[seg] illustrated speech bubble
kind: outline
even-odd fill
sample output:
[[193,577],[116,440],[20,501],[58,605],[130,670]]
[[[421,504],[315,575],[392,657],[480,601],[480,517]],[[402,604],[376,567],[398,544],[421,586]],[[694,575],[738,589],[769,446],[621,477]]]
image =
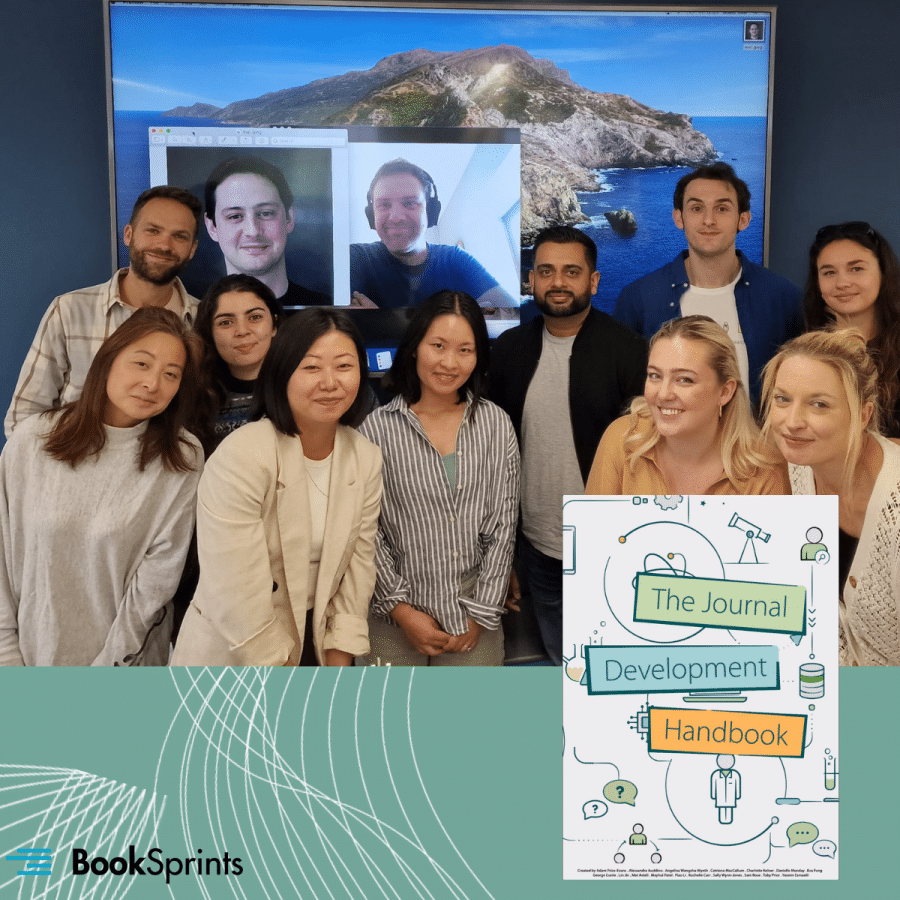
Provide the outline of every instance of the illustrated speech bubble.
[[603,790],[603,796],[612,803],[622,803],[635,806],[635,800],[638,790],[634,784],[628,781],[622,780],[615,780],[606,784]]
[[607,804],[599,800],[588,800],[583,806],[584,819],[595,818],[599,818],[605,815],[608,810]]
[[827,840],[819,840],[814,843],[812,847],[813,854],[834,859],[836,851],[836,845],[833,841]]
[[789,846],[792,847],[797,844],[809,844],[816,840],[819,834],[818,828],[814,824],[807,822],[797,822],[789,826],[786,832],[789,839]]

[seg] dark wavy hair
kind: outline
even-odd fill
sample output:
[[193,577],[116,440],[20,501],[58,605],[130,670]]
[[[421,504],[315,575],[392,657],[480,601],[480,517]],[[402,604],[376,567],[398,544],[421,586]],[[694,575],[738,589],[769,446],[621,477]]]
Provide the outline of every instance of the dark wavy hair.
[[533,253],[536,258],[538,247],[544,243],[569,244],[576,243],[582,245],[591,273],[597,269],[597,248],[595,242],[584,232],[572,226],[562,225],[555,225],[542,230],[536,237],[533,244]]
[[417,372],[416,352],[435,318],[445,315],[457,315],[463,317],[471,327],[475,339],[476,357],[475,367],[467,380],[458,390],[458,402],[465,402],[467,392],[471,392],[476,405],[485,396],[489,363],[489,341],[483,311],[469,294],[460,291],[442,290],[423,301],[414,311],[399,346],[391,368],[383,380],[383,388],[390,393],[401,395],[410,406],[421,398],[421,383]]
[[220,383],[228,371],[227,365],[221,357],[215,345],[213,334],[213,321],[217,313],[219,298],[226,293],[249,293],[259,298],[269,310],[276,328],[284,318],[283,307],[270,288],[254,277],[246,274],[236,273],[221,278],[210,287],[199,303],[194,328],[204,342],[203,371],[213,375],[213,385],[220,403],[224,402],[225,396]]
[[277,431],[289,436],[301,434],[288,403],[287,388],[289,380],[316,341],[333,330],[340,331],[352,340],[357,351],[360,373],[360,387],[352,404],[339,420],[341,424],[353,425],[359,421],[361,411],[368,401],[364,387],[368,376],[367,352],[361,335],[350,314],[338,309],[326,307],[316,307],[305,309],[287,318],[279,328],[273,339],[260,371],[249,416],[251,422],[266,417],[272,422]]
[[739,178],[733,168],[726,163],[719,161],[710,165],[700,167],[680,178],[676,185],[673,197],[673,209],[683,211],[685,193],[688,186],[692,181],[699,179],[719,181],[732,186],[736,193],[739,213],[749,212],[751,195],[746,182]]
[[[193,418],[199,379],[199,363],[202,353],[202,345],[198,336],[189,329],[175,313],[163,308],[146,307],[139,309],[103,342],[91,364],[80,397],[62,407],[44,444],[44,449],[52,458],[68,463],[74,468],[83,460],[101,452],[106,442],[104,415],[108,399],[107,382],[113,362],[131,344],[152,334],[163,333],[177,338],[184,346],[186,358],[178,391],[165,410],[150,418],[141,440],[137,463],[141,472],[159,456],[163,465],[169,471],[184,472],[193,470],[195,462],[192,444],[181,434]],[[52,416],[57,411],[49,410],[43,415]]]
[[228,366],[218,352],[213,335],[213,322],[218,310],[219,298],[224,294],[232,292],[247,293],[259,298],[269,310],[276,328],[284,318],[283,307],[270,288],[252,276],[240,273],[235,273],[224,277],[213,283],[199,303],[194,325],[194,329],[203,341],[203,356],[201,366],[201,387],[199,392],[196,427],[194,431],[200,439],[208,456],[218,443],[215,433],[215,421],[226,399],[225,382],[229,373]]
[[806,328],[812,330],[823,328],[835,321],[834,314],[827,306],[819,288],[818,275],[818,258],[825,247],[837,240],[851,240],[874,254],[878,261],[881,274],[881,286],[875,305],[877,333],[868,343],[868,350],[874,360],[879,372],[878,402],[882,415],[882,426],[887,433],[896,433],[900,427],[897,414],[900,392],[898,377],[900,370],[900,266],[897,255],[884,237],[866,222],[846,222],[820,228],[809,251],[808,276],[803,297],[803,309]]
[[290,214],[294,198],[286,179],[280,169],[267,161],[256,157],[231,157],[220,163],[210,174],[205,184],[204,191],[205,216],[212,222],[216,222],[216,189],[229,177],[239,174],[253,174],[268,180],[277,190],[286,214]]

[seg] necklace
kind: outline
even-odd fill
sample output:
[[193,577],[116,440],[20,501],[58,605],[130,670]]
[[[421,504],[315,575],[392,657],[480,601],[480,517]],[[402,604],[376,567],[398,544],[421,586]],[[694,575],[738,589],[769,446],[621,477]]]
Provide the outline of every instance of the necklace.
[[[331,466],[331,454],[322,461],[313,461],[307,458],[306,461],[306,471],[309,480],[319,493],[326,498],[329,496],[328,489],[328,483],[330,478]],[[321,486],[324,482],[325,487]],[[322,479],[321,484],[319,479]]]
[[[307,468],[307,472],[309,480],[322,496],[326,498],[328,497],[328,493],[327,489],[323,489],[322,487],[313,474],[314,470],[310,468]],[[326,483],[327,485],[327,478]]]

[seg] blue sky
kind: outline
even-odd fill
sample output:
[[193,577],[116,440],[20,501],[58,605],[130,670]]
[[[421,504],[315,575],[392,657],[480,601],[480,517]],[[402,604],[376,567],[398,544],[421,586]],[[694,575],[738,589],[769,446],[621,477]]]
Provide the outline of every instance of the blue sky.
[[367,9],[265,8],[136,6],[111,8],[115,106],[121,110],[161,110],[202,101],[219,106],[353,70],[366,70],[387,55],[420,47],[433,50],[459,50],[501,43],[514,44],[567,70],[575,82],[592,90],[626,94],[652,107],[697,116],[766,115],[769,40],[747,51],[742,40],[744,16],[571,13],[553,10],[549,14],[418,10],[414,13]]

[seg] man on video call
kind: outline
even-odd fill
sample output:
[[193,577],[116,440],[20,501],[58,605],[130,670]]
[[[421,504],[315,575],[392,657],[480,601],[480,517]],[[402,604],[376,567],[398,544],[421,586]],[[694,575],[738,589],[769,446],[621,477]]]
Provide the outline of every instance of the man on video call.
[[225,160],[214,169],[206,182],[204,198],[206,228],[212,240],[219,244],[225,260],[227,274],[246,274],[255,277],[272,289],[285,308],[314,305],[331,305],[332,299],[324,294],[288,280],[284,255],[288,236],[294,230],[293,195],[282,172],[274,165],[255,157],[238,157]]
[[350,249],[350,273],[352,305],[373,308],[400,308],[417,304],[439,290],[448,289],[466,292],[484,308],[509,308],[518,305],[475,258],[457,246],[426,243],[425,230],[436,225],[442,208],[434,182],[427,172],[406,160],[398,158],[384,164],[377,170],[369,188],[365,211],[370,227],[377,232],[380,240],[372,243],[351,244]]

